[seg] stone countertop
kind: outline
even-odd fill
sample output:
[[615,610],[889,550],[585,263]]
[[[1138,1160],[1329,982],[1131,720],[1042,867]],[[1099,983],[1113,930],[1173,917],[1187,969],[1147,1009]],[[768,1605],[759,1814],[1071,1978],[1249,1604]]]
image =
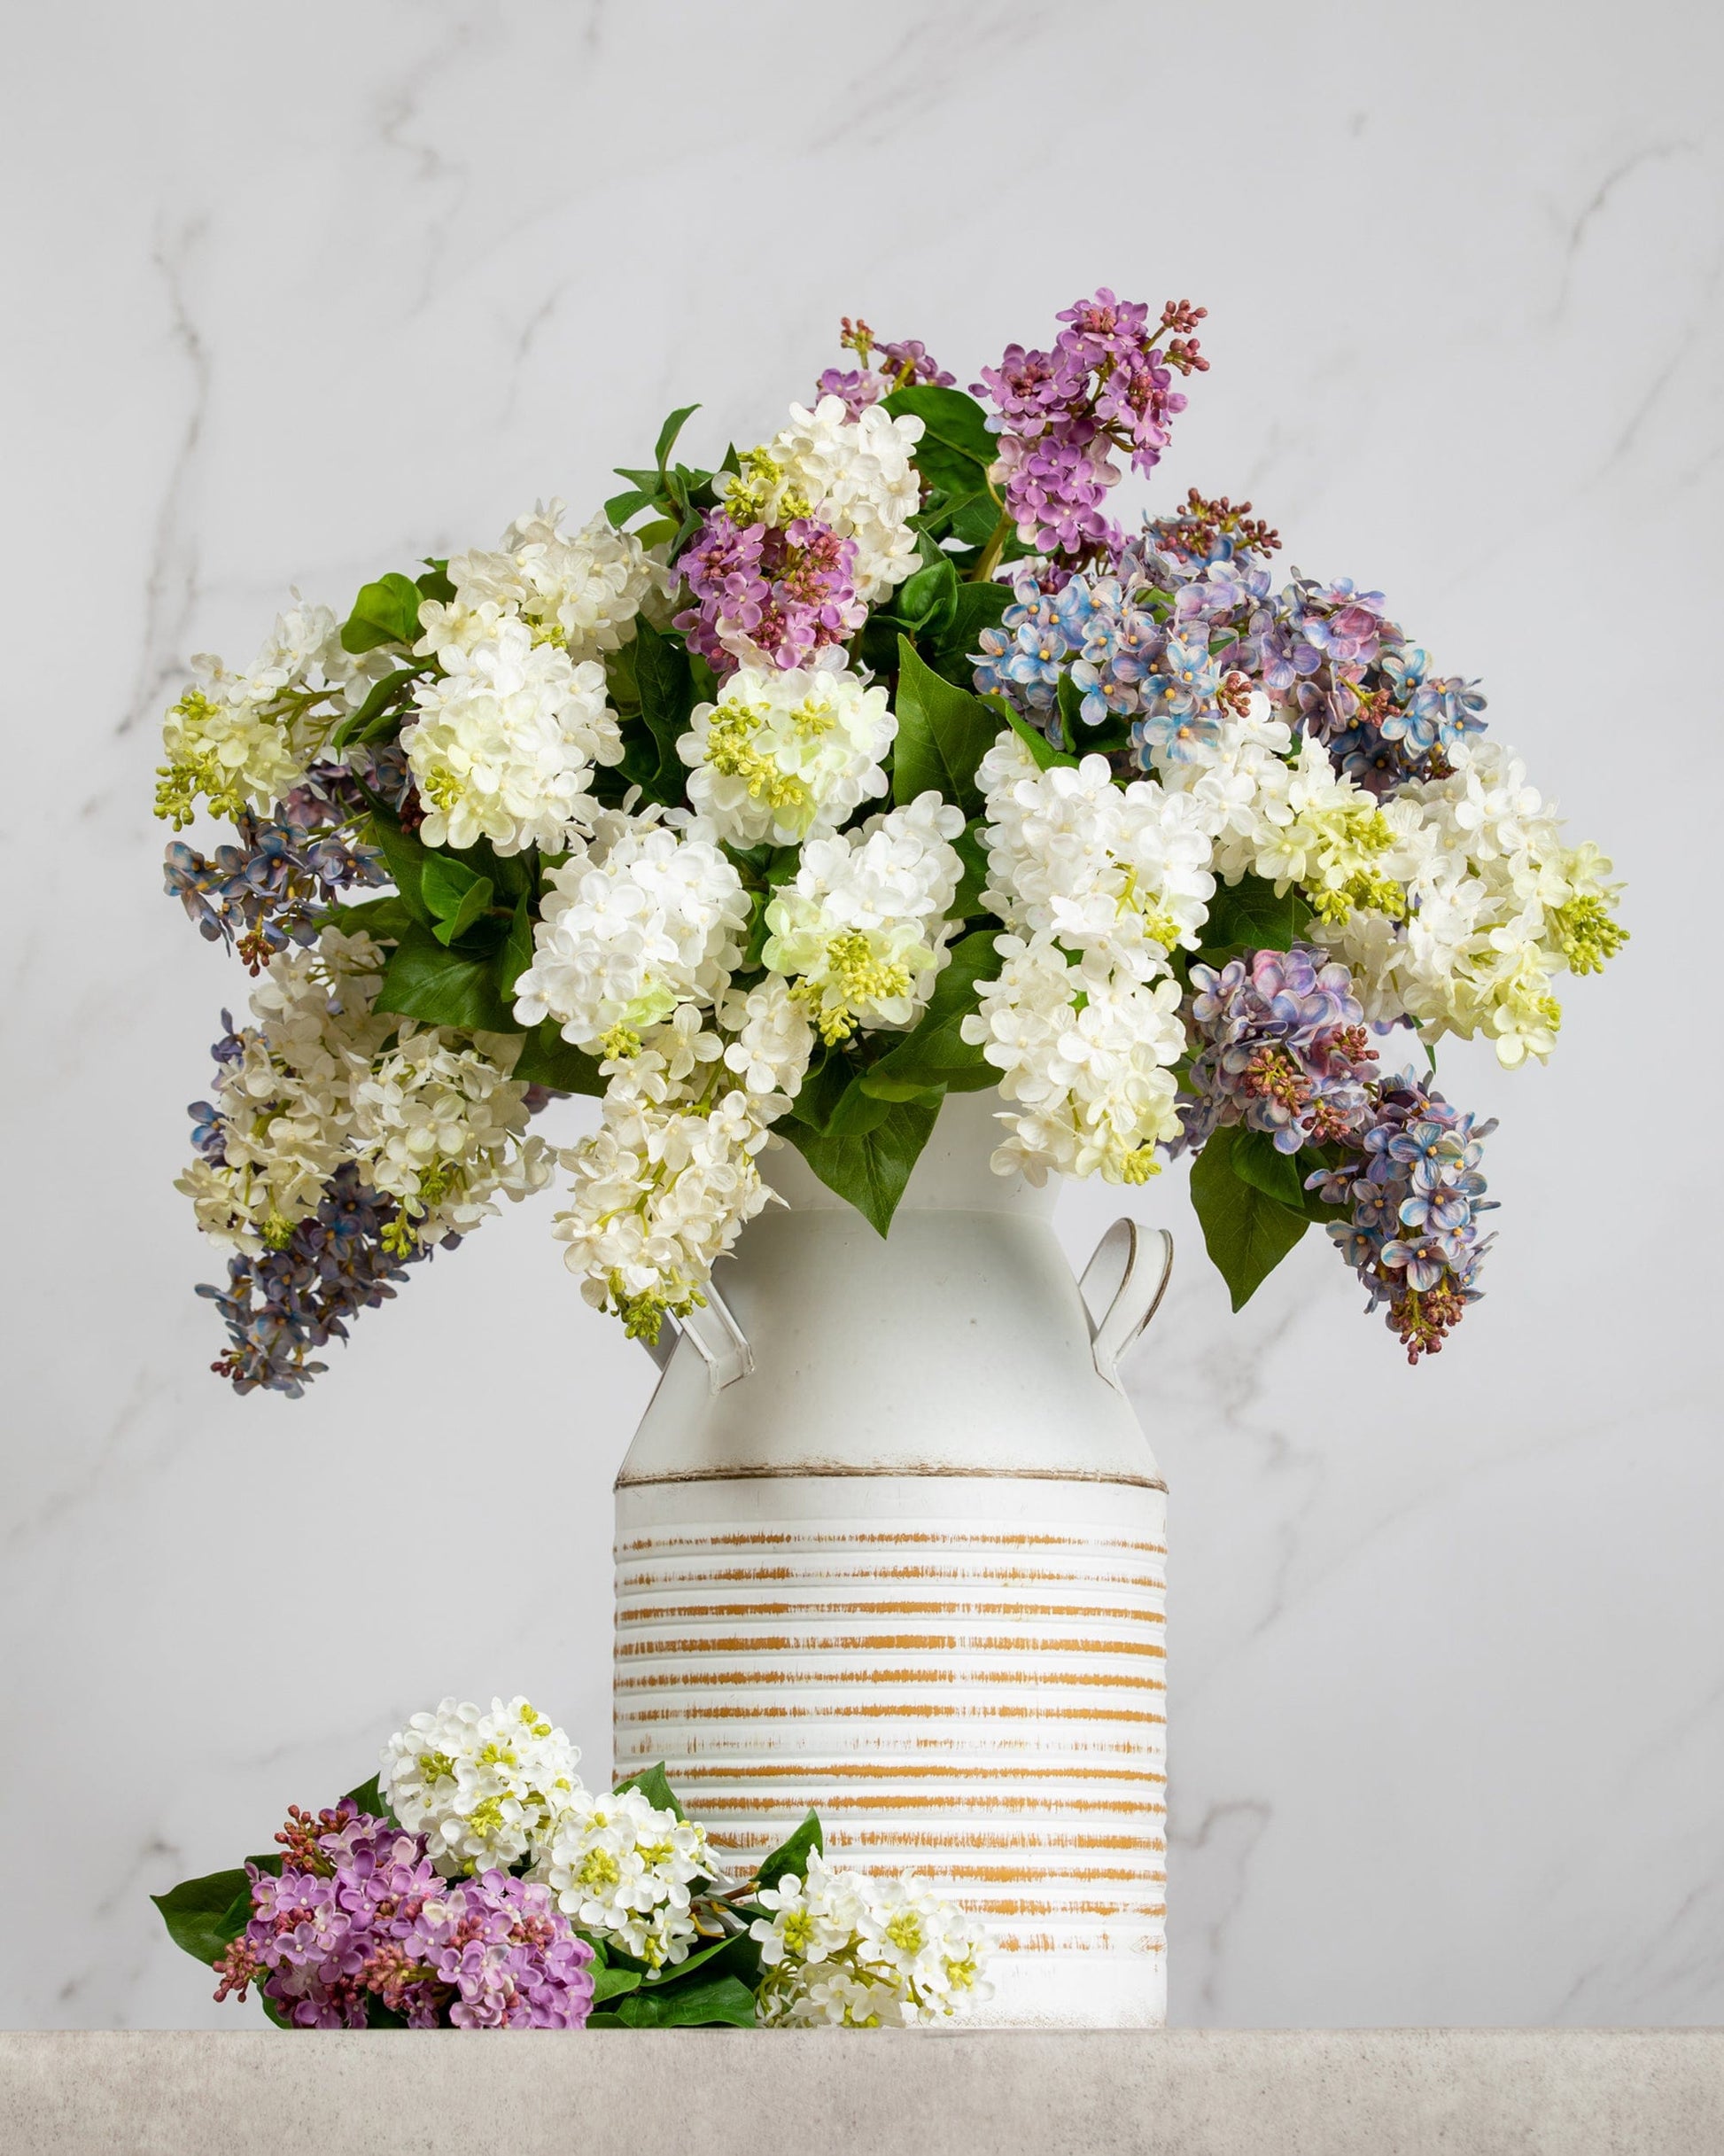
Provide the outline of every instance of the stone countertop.
[[840,2151],[975,2156],[1028,2150],[1043,2156],[1707,2156],[1724,2150],[1724,2030],[1432,2030],[832,2034],[623,2032],[591,2042],[557,2042],[538,2034],[312,2035],[290,2040],[275,2032],[60,2032],[0,2034],[0,2148],[27,2156],[417,2156],[435,2151],[569,2156],[836,2156]]

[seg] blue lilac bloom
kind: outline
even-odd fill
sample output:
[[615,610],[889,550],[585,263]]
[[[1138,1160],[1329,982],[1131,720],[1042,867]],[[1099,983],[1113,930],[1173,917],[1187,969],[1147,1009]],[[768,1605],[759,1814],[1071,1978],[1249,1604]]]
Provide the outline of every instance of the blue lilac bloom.
[[1479,1298],[1475,1278],[1492,1238],[1479,1236],[1479,1215],[1495,1207],[1479,1167],[1484,1140],[1497,1126],[1456,1109],[1410,1072],[1371,1087],[1370,1120],[1349,1139],[1345,1157],[1307,1178],[1307,1186],[1329,1203],[1350,1207],[1348,1218],[1331,1223],[1329,1233],[1369,1290],[1370,1310],[1386,1304],[1386,1322],[1402,1342],[1409,1362],[1439,1350],[1469,1304]]
[[592,1950],[575,1932],[546,1888],[494,1869],[478,1878],[446,1881],[434,1870],[424,1837],[359,1811],[351,1799],[314,1817],[295,1806],[277,1840],[284,1850],[279,1877],[248,1864],[253,1913],[243,1934],[214,1966],[221,1978],[215,1998],[243,1997],[253,1981],[283,2021],[300,2028],[367,2028],[378,2007],[413,2028],[580,2028],[593,2007]]
[[167,845],[165,860],[165,890],[178,898],[205,938],[234,947],[255,974],[276,951],[314,941],[322,920],[344,889],[380,885],[388,879],[382,856],[375,848],[353,841],[350,829],[369,812],[359,780],[393,806],[407,792],[405,756],[394,747],[374,753],[361,751],[357,771],[326,763],[314,766],[304,782],[283,798],[269,818],[245,810],[237,820],[240,844],[219,846],[208,858],[177,839]]
[[1192,965],[1187,1024],[1199,1047],[1187,1082],[1191,1096],[1181,1107],[1186,1142],[1200,1145],[1222,1125],[1238,1125],[1269,1134],[1277,1150],[1287,1154],[1348,1138],[1370,1119],[1369,1084],[1375,1077],[1375,1054],[1367,1047],[1363,1012],[1346,968],[1320,949],[1296,944],[1289,951],[1260,950],[1217,969]]

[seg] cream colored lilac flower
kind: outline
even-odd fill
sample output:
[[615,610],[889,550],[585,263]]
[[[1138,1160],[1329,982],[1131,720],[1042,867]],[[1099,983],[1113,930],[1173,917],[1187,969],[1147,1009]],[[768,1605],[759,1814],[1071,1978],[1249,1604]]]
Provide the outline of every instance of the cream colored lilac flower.
[[990,1946],[987,1932],[953,1901],[910,1872],[884,1879],[830,1866],[818,1852],[810,1854],[805,1880],[786,1874],[776,1887],[757,1890],[755,1899],[769,1915],[754,1920],[749,1932],[759,1946],[764,1975],[756,1998],[758,2018],[769,2027],[912,2027],[959,2017],[992,1995],[983,1973]]
[[384,1747],[379,1778],[382,1793],[405,1829],[426,1836],[429,1853],[440,1874],[449,1877],[509,1868],[547,1845],[558,1816],[586,1796],[574,1771],[579,1755],[563,1733],[522,1696],[507,1703],[493,1698],[490,1711],[447,1697],[435,1711],[418,1714]]
[[788,423],[767,445],[743,456],[742,473],[732,479],[725,502],[737,524],[785,525],[800,517],[812,517],[855,543],[854,580],[857,596],[871,606],[915,571],[920,558],[910,521],[920,508],[920,482],[911,455],[925,428],[919,417],[893,417],[876,405],[852,421],[842,399],[827,395],[812,409],[792,404]]
[[779,1101],[788,1106],[800,1090],[814,1047],[814,1033],[804,1000],[798,999],[782,978],[770,974],[764,981],[745,992],[732,988],[718,1011],[718,1024],[727,1038],[722,1055],[726,1066],[756,1101],[757,1113],[775,1112]]
[[516,981],[515,1016],[528,1027],[552,1016],[566,1039],[584,1048],[628,1053],[644,1030],[661,1023],[685,1001],[709,1006],[723,992],[742,954],[749,909],[737,870],[717,845],[711,825],[687,819],[681,829],[617,812],[602,819],[594,846],[552,872],[535,931],[533,961]]
[[558,852],[592,829],[596,809],[589,790],[594,766],[620,762],[623,751],[616,717],[607,705],[604,669],[591,660],[577,665],[555,643],[535,644],[524,621],[503,618],[491,634],[467,648],[447,644],[439,654],[444,674],[414,685],[415,717],[400,736],[427,813],[422,835],[426,844],[464,849],[484,837],[504,856],[537,845]]
[[395,1050],[374,1062],[354,1086],[351,1149],[372,1187],[397,1200],[401,1216],[384,1234],[400,1254],[448,1234],[466,1234],[496,1210],[496,1196],[516,1201],[546,1185],[554,1172],[554,1156],[541,1138],[527,1135],[526,1088],[508,1076],[520,1043],[518,1036],[488,1036],[474,1046],[457,1046],[442,1031],[404,1024]]
[[677,751],[689,767],[687,798],[722,838],[734,844],[796,844],[812,831],[835,829],[847,821],[862,801],[883,796],[889,784],[881,762],[898,730],[883,687],[866,685],[837,665],[779,671],[744,665],[726,681],[718,702],[696,705]]
[[1189,794],[1169,791],[1153,779],[1116,786],[1106,757],[1090,755],[1076,766],[1039,769],[1015,733],[1007,731],[984,758],[979,774],[986,790],[990,882],[983,900],[1013,930],[1029,936],[1050,933],[1072,953],[1091,953],[1144,978],[1166,970],[1169,955],[1177,945],[1196,949],[1215,883],[1210,870],[1214,824],[1208,811]]
[[315,946],[277,953],[252,993],[252,1023],[238,1032],[239,1056],[219,1066],[213,1102],[221,1142],[220,1163],[199,1156],[175,1183],[192,1200],[198,1226],[217,1241],[250,1254],[286,1245],[293,1227],[321,1203],[328,1179],[353,1153],[355,1083],[399,1020],[373,1016],[371,1008],[381,978],[383,954],[370,938],[324,929]]
[[1049,935],[1029,938],[1005,935],[997,940],[1002,965],[998,979],[978,983],[978,1011],[962,1022],[963,1034],[999,1072],[1006,1140],[992,1157],[997,1173],[1021,1173],[1039,1186],[1050,1172],[1138,1183],[1159,1171],[1154,1150],[1179,1132],[1172,1066],[1185,1051],[1178,983],[1165,977],[1149,986],[1093,955],[1071,961]]
[[699,1934],[690,1911],[692,1885],[717,1871],[702,1827],[668,1810],[656,1809],[640,1789],[627,1788],[608,1795],[579,1791],[555,1817],[532,1874],[548,1887],[564,1914],[585,1929],[597,1933],[655,1969],[685,1961]]
[[616,650],[633,635],[636,618],[643,611],[662,616],[669,594],[669,573],[633,533],[614,530],[602,512],[573,535],[562,529],[565,503],[555,499],[510,525],[496,552],[471,551],[451,558],[447,572],[456,591],[449,603],[426,602],[421,606],[420,654],[439,654],[449,648],[467,650],[494,636],[500,621],[516,616],[526,624],[535,642],[555,642],[579,664]]
[[766,908],[768,936],[762,954],[767,968],[790,980],[824,1040],[845,1039],[859,1025],[888,1029],[910,1026],[928,1001],[957,923],[946,919],[962,875],[962,863],[951,842],[964,829],[963,813],[930,790],[911,804],[869,820],[859,832],[806,841],[796,877],[781,887]]
[[249,670],[232,673],[213,654],[198,654],[191,661],[195,681],[165,716],[162,738],[168,760],[159,772],[156,812],[182,828],[192,821],[200,799],[216,815],[235,819],[246,809],[265,812],[303,780],[309,762],[347,706],[346,689],[364,665],[342,650],[337,618],[328,607],[300,603],[280,615]]

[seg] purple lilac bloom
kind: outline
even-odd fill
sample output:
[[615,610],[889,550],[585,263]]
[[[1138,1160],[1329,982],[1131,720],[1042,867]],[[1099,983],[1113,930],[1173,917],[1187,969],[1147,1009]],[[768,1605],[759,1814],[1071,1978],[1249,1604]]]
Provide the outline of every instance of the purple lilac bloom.
[[393,749],[355,752],[356,769],[329,764],[314,765],[304,782],[283,798],[272,818],[244,811],[237,820],[240,844],[221,846],[208,858],[178,840],[169,844],[165,859],[165,889],[179,899],[204,937],[235,947],[254,974],[276,951],[312,942],[338,893],[350,886],[377,886],[388,879],[381,853],[349,837],[352,827],[369,813],[360,781],[394,807],[408,793],[405,756]]
[[374,2001],[415,2028],[579,2028],[592,2008],[591,1950],[556,1908],[547,1888],[492,1869],[480,1878],[444,1880],[434,1871],[424,1838],[358,1811],[350,1799],[314,1818],[295,1806],[277,1839],[284,1852],[278,1878],[249,1864],[253,1913],[245,1933],[218,1964],[218,2001],[256,1982],[278,2014],[295,2028],[365,2028]]
[[1147,475],[1169,442],[1170,424],[1187,400],[1171,386],[1172,370],[1185,373],[1208,368],[1195,338],[1189,335],[1205,311],[1170,302],[1153,327],[1145,306],[1119,300],[1104,288],[1064,311],[1052,353],[1009,346],[997,368],[984,369],[973,393],[995,406],[989,424],[1002,439],[998,465],[1006,504],[1023,541],[1042,549],[1086,556],[1117,549],[1122,535],[1101,513],[1100,503],[1121,475],[1110,452],[1123,449],[1134,467]]
[[1329,1203],[1351,1206],[1349,1218],[1331,1223],[1330,1234],[1369,1290],[1371,1310],[1386,1304],[1386,1322],[1402,1342],[1410,1363],[1439,1349],[1479,1291],[1473,1283],[1491,1238],[1479,1236],[1478,1216],[1495,1208],[1479,1168],[1483,1141],[1496,1126],[1456,1109],[1410,1072],[1369,1087],[1369,1119],[1347,1138],[1342,1160],[1308,1177],[1306,1184]]
[[[409,1265],[431,1253],[418,1247],[403,1259],[386,1249],[383,1237],[399,1211],[392,1201],[379,1197],[361,1184],[356,1165],[346,1163],[331,1177],[317,1211],[298,1223],[285,1249],[231,1257],[226,1288],[200,1283],[196,1293],[214,1302],[226,1324],[230,1347],[211,1367],[243,1395],[260,1387],[299,1398],[307,1383],[328,1366],[310,1356],[334,1338],[346,1339],[348,1319],[392,1297]],[[220,1161],[220,1136],[207,1103],[193,1107],[194,1142],[207,1156]],[[441,1247],[453,1249],[460,1239],[448,1236]]]
[[1289,951],[1260,950],[1220,969],[1192,965],[1187,1016],[1190,1031],[1202,1044],[1190,1068],[1190,1098],[1180,1103],[1186,1142],[1200,1146],[1221,1125],[1238,1125],[1267,1133],[1284,1154],[1347,1139],[1369,1119],[1368,1084],[1375,1076],[1375,1055],[1367,1046],[1363,1016],[1346,968],[1321,950],[1296,943]]
[[856,595],[854,580],[855,542],[813,518],[797,518],[781,529],[757,523],[739,528],[723,508],[709,512],[697,536],[678,562],[696,603],[674,618],[693,649],[723,675],[734,671],[742,657],[757,657],[784,670],[805,665],[826,645],[845,643],[866,619],[866,609]]
[[840,344],[856,353],[863,364],[857,370],[826,369],[816,385],[817,396],[837,395],[844,401],[850,420],[858,419],[861,412],[897,389],[912,384],[954,386],[955,376],[941,369],[920,339],[876,341],[867,323],[843,317]]

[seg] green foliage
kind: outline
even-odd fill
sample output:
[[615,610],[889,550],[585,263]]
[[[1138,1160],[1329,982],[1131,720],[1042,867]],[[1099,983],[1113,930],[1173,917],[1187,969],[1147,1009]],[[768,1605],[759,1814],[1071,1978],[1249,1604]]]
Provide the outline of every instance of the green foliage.
[[677,740],[686,731],[694,707],[711,683],[710,673],[703,683],[694,661],[679,638],[658,632],[645,619],[638,619],[631,650],[634,690],[646,733],[625,727],[625,774],[652,799],[672,805],[683,802],[687,772],[677,751]]
[[[1307,1216],[1247,1179],[1236,1161],[1241,1132],[1236,1126],[1223,1126],[1212,1133],[1192,1167],[1191,1193],[1209,1254],[1228,1285],[1233,1311],[1239,1310],[1304,1234],[1309,1222]],[[1247,1149],[1247,1164],[1260,1168],[1259,1156]],[[1262,1166],[1266,1178],[1275,1171]]]
[[519,1082],[540,1085],[556,1093],[603,1096],[607,1084],[596,1061],[562,1038],[555,1020],[547,1018],[526,1031],[524,1042],[512,1074]]
[[383,854],[387,869],[397,888],[400,903],[413,922],[429,929],[436,920],[422,893],[422,876],[430,852],[414,837],[403,831],[373,798],[372,838]]
[[1203,963],[1220,966],[1231,958],[1259,948],[1285,950],[1308,933],[1313,916],[1309,904],[1292,888],[1278,897],[1271,883],[1247,873],[1234,884],[1219,886],[1211,900],[1199,957]]
[[1304,1211],[1305,1199],[1301,1156],[1280,1152],[1268,1132],[1235,1127],[1231,1130],[1230,1164],[1233,1174],[1254,1189],[1296,1211]]
[[981,1046],[965,1042],[961,1034],[962,1021],[977,1009],[976,982],[998,975],[999,961],[994,949],[996,930],[977,930],[956,943],[918,1024],[858,1078],[861,1092],[879,1099],[900,1101],[915,1094],[933,1090],[958,1092],[984,1090],[998,1082],[998,1072],[984,1061]]
[[362,587],[350,615],[339,634],[342,649],[357,655],[386,644],[413,645],[418,636],[422,592],[411,579],[392,572],[380,580]]
[[352,1802],[360,1812],[393,1825],[400,1824],[381,1793],[379,1775],[374,1773],[367,1781],[346,1793],[346,1801]]
[[395,732],[402,722],[408,686],[429,670],[429,661],[397,668],[373,686],[362,704],[334,729],[330,736],[330,747],[339,749],[355,741],[374,742]]
[[961,922],[968,919],[979,911],[989,873],[989,861],[982,834],[985,820],[974,817],[951,843],[963,865],[963,874],[952,903],[952,915]]
[[1057,766],[1076,767],[1081,759],[1056,747],[1048,738],[1003,697],[991,693],[979,699],[1019,736],[1039,769],[1048,769]]
[[360,903],[333,907],[329,916],[333,925],[346,934],[364,932],[380,943],[397,941],[413,922],[414,915],[400,897],[392,894]]
[[613,1794],[618,1794],[630,1788],[638,1789],[656,1810],[672,1811],[678,1819],[686,1819],[687,1815],[669,1785],[663,1762],[618,1781]]
[[182,1882],[161,1895],[151,1896],[175,1944],[207,1966],[219,1960],[249,1922],[252,1913],[250,1878],[243,1869],[233,1869]]
[[973,398],[955,388],[914,383],[892,393],[884,401],[884,409],[894,417],[914,415],[924,422],[924,432],[912,454],[918,468],[928,484],[955,499],[967,499],[986,490],[986,471],[998,455],[998,439],[987,429],[983,409]]
[[916,1160],[932,1131],[944,1095],[944,1088],[899,1102],[883,1102],[862,1094],[857,1082],[855,1119],[879,1115],[859,1132],[842,1127],[842,1112],[852,1095],[848,1086],[829,1127],[819,1131],[804,1121],[788,1118],[776,1127],[796,1146],[821,1181],[856,1208],[884,1238]]
[[420,886],[422,899],[432,916],[432,933],[445,946],[452,945],[489,912],[493,896],[493,882],[454,856],[435,852],[427,852],[422,867]]
[[893,761],[893,799],[903,806],[931,789],[963,809],[967,819],[980,814],[984,802],[975,777],[976,767],[1000,730],[993,712],[977,697],[931,671],[906,638],[899,637],[899,676],[896,701],[898,726]]
[[[703,512],[717,502],[711,472],[680,464],[668,465],[669,453],[687,418],[700,406],[693,404],[671,414],[659,432],[652,467],[617,469],[619,476],[631,483],[627,491],[608,500],[603,506],[609,521],[618,529],[643,509],[655,508],[668,529],[653,536],[669,538],[674,554],[698,526]],[[734,452],[728,452],[723,469],[735,470]]]
[[423,597],[446,605],[454,601],[455,587],[447,572],[447,557],[426,557],[424,572],[414,580]]
[[617,2024],[630,2028],[682,2028],[723,2025],[752,2029],[757,2021],[754,1992],[736,1976],[726,1975],[632,1991],[614,2011]]
[[415,923],[410,925],[387,961],[375,1006],[378,1012],[414,1018],[423,1024],[506,1033],[523,1031],[500,987],[496,950],[478,954],[446,948],[433,932]]
[[799,1827],[759,1864],[757,1877],[758,1887],[772,1888],[787,1874],[805,1879],[810,1851],[824,1854],[823,1830],[816,1811],[810,1810]]

